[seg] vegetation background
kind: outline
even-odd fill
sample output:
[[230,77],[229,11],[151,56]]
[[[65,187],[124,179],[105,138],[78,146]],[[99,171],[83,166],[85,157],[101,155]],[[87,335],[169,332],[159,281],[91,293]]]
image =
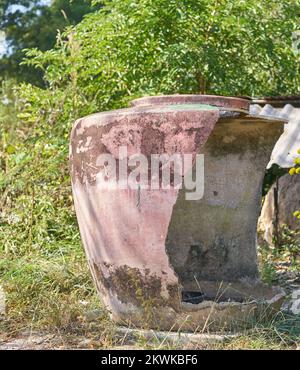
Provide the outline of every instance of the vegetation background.
[[[139,96],[166,93],[203,93],[245,96],[258,96],[299,94],[300,78],[300,56],[293,35],[299,30],[300,1],[254,0],[108,0],[101,1],[69,0],[41,1],[37,0],[0,0],[0,37],[3,41],[0,65],[0,280],[7,294],[7,314],[5,320],[0,321],[0,335],[13,337],[25,329],[80,333],[93,338],[92,346],[112,346],[117,337],[105,311],[98,302],[86,265],[73,206],[68,169],[68,142],[71,125],[77,118],[94,112],[126,106],[129,100]],[[275,347],[297,345],[300,328],[285,318],[277,323],[256,323],[252,332],[232,346],[253,347]],[[275,279],[275,264],[283,258],[288,259],[292,270],[298,269],[291,246],[294,242],[288,241],[280,251],[261,249],[262,271],[267,280]],[[94,327],[87,317],[86,312],[97,312],[97,322]]]

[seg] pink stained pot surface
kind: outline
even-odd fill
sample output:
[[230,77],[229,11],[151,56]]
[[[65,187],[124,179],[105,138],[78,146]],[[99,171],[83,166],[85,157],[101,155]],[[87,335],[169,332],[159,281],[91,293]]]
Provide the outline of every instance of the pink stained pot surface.
[[201,105],[176,108],[164,105],[155,104],[150,107],[137,107],[96,114],[80,119],[74,125],[71,137],[70,156],[72,183],[76,212],[83,242],[90,267],[101,298],[115,318],[127,311],[128,305],[140,308],[142,304],[141,300],[152,300],[154,305],[167,305],[178,311],[180,304],[180,289],[178,279],[170,265],[165,248],[165,241],[173,208],[178,195],[178,190],[171,186],[170,190],[139,190],[123,189],[105,190],[97,180],[102,169],[97,164],[98,157],[104,153],[110,154],[119,161],[119,146],[126,146],[128,155],[142,153],[148,158],[153,154],[178,154],[190,153],[194,156],[206,141],[219,117],[219,110],[214,107]]

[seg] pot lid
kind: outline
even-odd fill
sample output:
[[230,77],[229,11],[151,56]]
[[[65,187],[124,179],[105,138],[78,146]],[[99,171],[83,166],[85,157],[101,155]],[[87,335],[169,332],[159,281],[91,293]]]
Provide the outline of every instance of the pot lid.
[[244,113],[249,113],[250,100],[246,99],[231,97],[212,95],[183,94],[185,95],[177,94],[174,95],[170,95],[148,96],[136,99],[131,102],[131,107],[137,107],[153,105],[176,104],[206,104],[218,107],[225,110],[240,111]]

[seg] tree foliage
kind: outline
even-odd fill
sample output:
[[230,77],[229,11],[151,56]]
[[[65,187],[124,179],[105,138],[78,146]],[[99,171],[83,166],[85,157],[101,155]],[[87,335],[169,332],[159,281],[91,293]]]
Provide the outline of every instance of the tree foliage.
[[[228,1],[224,0],[112,0],[105,2],[106,6],[101,10],[91,14],[66,34],[66,40],[60,43],[57,48],[47,53],[30,52],[31,64],[41,67],[49,66],[46,70],[46,77],[50,85],[63,86],[70,81],[71,74],[76,70],[78,84],[82,93],[90,100],[98,99],[96,106],[102,108],[108,103],[117,102],[126,97],[134,95],[162,93],[209,93],[231,95],[265,95],[296,93],[299,88],[299,56],[292,48],[292,33],[299,28],[300,4],[299,0],[292,0],[287,3],[273,0]],[[77,45],[76,55],[71,55],[69,48],[69,35]]]
[[36,48],[42,51],[49,50],[55,45],[57,32],[58,30],[62,31],[66,26],[73,25],[81,21],[84,15],[92,10],[91,3],[87,0],[53,0],[49,6],[48,2],[38,0],[0,0],[0,28],[5,34],[6,42],[8,47],[6,55],[0,60],[0,77],[12,77],[19,81],[24,81],[41,84],[42,78],[42,73],[27,66],[21,64],[24,54],[23,49]]

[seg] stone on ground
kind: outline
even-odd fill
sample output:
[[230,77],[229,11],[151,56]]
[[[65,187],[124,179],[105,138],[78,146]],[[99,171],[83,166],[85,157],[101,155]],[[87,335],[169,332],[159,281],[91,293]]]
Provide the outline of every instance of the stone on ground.
[[3,289],[0,284],[0,317],[4,315],[5,313],[5,294]]
[[[286,224],[291,230],[300,230],[300,220],[296,218],[293,214],[296,210],[300,210],[300,176],[292,176],[287,174],[278,179],[278,191],[277,205],[278,203],[277,211],[278,227],[280,228]],[[258,228],[263,234],[264,239],[270,244],[271,244],[276,231],[275,227],[276,213],[275,201],[276,185],[273,184],[266,196],[258,224]]]

